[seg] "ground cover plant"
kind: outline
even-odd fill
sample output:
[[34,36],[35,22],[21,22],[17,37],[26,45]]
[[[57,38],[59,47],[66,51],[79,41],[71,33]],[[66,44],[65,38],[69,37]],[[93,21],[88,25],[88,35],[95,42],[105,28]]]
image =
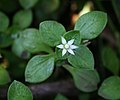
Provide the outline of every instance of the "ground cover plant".
[[[10,2],[9,0],[1,0],[0,3],[0,100],[65,100],[107,100],[105,99],[115,100],[120,99],[120,84],[119,69],[120,65],[119,61],[120,51],[119,41],[120,43],[119,26],[119,9],[118,4],[120,4],[119,0],[111,1],[102,1],[74,0],[68,0],[64,1],[56,0],[14,0],[14,2]],[[114,15],[106,8],[109,7],[113,10]],[[105,6],[106,2],[109,5]]]

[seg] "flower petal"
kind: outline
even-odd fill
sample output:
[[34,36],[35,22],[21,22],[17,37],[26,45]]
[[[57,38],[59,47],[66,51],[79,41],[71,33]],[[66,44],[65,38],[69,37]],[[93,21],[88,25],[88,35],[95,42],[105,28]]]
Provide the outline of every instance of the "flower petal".
[[73,38],[72,40],[68,41],[68,44],[71,45],[73,44],[74,40]]
[[64,37],[61,37],[62,41],[62,44],[66,44],[67,43]]
[[72,49],[68,49],[68,52],[73,55],[75,55]]
[[63,49],[64,46],[61,44],[57,46],[58,48]]
[[73,49],[77,49],[78,47],[79,46],[71,45],[70,48]]
[[67,50],[65,49],[63,49],[62,52],[62,56],[64,56],[66,54]]

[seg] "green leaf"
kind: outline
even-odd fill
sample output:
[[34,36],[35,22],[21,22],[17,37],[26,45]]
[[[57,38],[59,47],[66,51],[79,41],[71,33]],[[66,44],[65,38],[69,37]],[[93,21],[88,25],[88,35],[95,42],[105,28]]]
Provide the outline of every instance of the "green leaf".
[[23,42],[22,42],[25,49],[29,51],[30,52],[34,52],[32,53],[42,51],[49,52],[53,52],[51,48],[49,46],[42,42],[41,36],[38,30],[33,28],[31,28],[24,30],[22,33],[21,38],[23,38]]
[[105,68],[106,68],[111,72],[116,75],[120,74],[119,73],[119,60],[114,50],[111,49],[113,48],[108,47],[104,47],[102,50],[102,60]]
[[93,70],[94,68],[94,59],[91,51],[86,47],[82,45],[80,45],[79,48],[78,48],[74,51],[75,53],[75,55],[71,55],[68,57],[68,61],[71,65],[80,69],[80,68],[84,69],[82,68],[87,69]]
[[21,10],[15,14],[13,18],[13,24],[20,27],[22,29],[29,27],[32,21],[32,11],[30,10]]
[[52,56],[48,55],[47,56],[43,55],[38,55],[34,57],[28,62],[25,72],[25,80],[29,82],[34,83],[41,82],[45,80],[52,74],[54,67],[54,58]]
[[104,80],[100,88],[99,89],[98,94],[104,98],[107,99],[115,100],[120,99],[120,77],[116,76],[112,76]]
[[17,56],[21,58],[26,59],[30,58],[30,53],[26,50],[25,49],[22,44],[23,39],[22,38],[19,38],[15,39],[15,40],[12,46],[12,50]]
[[99,76],[96,70],[92,70],[80,69],[73,67],[72,67],[68,65],[67,65],[62,66],[66,69],[72,74],[74,82],[77,88],[81,90],[82,91],[87,92],[91,92],[96,90],[97,89],[97,85],[99,82],[100,81]]
[[34,6],[38,1],[39,0],[19,0],[19,1],[21,5],[24,9],[28,9]]
[[10,82],[11,80],[9,74],[6,69],[4,69],[0,64],[0,85],[4,85]]
[[54,100],[68,100],[66,97],[60,94],[57,94],[57,95]]
[[33,97],[31,92],[29,88],[22,83],[15,80],[14,80],[10,86],[8,90],[8,100],[33,100]]
[[1,34],[0,35],[0,48],[4,48],[10,46],[12,44],[13,40],[10,35],[9,35],[5,33]]
[[80,45],[81,39],[79,32],[80,31],[71,30],[73,31],[68,31],[68,32],[64,34],[64,38],[68,41],[72,39],[76,40],[74,42],[75,45]]
[[8,27],[9,23],[9,19],[8,18],[4,13],[0,12],[0,32],[1,32],[5,31]]
[[65,32],[66,32],[64,27],[59,23],[55,21],[45,21],[41,23],[40,22],[39,30],[42,37],[42,39],[44,42],[45,43],[51,46],[55,46],[61,43],[61,36],[63,36]]
[[107,17],[106,13],[98,11],[94,11],[87,13],[80,17],[77,22],[76,21],[75,28],[73,29],[78,30],[80,31],[81,38],[84,39],[92,39],[96,37],[102,32],[106,25],[107,21]]

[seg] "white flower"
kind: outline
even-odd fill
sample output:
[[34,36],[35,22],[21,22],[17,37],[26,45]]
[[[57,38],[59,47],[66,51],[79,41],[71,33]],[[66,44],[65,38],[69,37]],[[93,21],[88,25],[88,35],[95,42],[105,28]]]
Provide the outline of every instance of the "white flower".
[[79,47],[71,44],[75,43],[74,42],[74,39],[72,39],[67,42],[64,38],[65,37],[61,37],[62,42],[63,43],[57,46],[57,47],[61,49],[63,49],[62,52],[62,56],[63,56],[68,52],[73,55],[75,55],[73,51],[73,49],[75,49]]

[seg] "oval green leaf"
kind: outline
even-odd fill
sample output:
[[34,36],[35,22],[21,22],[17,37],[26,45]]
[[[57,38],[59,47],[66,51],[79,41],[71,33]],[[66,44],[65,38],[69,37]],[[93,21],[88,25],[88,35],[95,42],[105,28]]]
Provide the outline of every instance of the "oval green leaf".
[[68,31],[68,32],[64,34],[65,39],[68,41],[72,39],[74,39],[74,44],[76,45],[80,45],[81,39],[79,31],[71,30],[72,31]]
[[19,26],[19,28],[23,29],[29,27],[32,21],[32,11],[30,10],[21,10],[19,11],[14,15],[13,20],[13,24],[17,26]]
[[31,92],[29,88],[22,83],[15,80],[16,81],[13,81],[8,90],[8,100],[33,100],[33,97]]
[[80,68],[84,69],[82,68],[87,69],[93,70],[94,68],[94,59],[91,51],[85,46],[81,45],[82,46],[78,46],[80,47],[75,50],[75,55],[70,55],[68,58],[68,62],[73,66],[79,68]]
[[107,21],[107,14],[103,12],[97,11],[94,11],[87,13],[80,17],[77,22],[76,21],[75,28],[73,29],[78,30],[79,30],[81,35],[81,38],[84,39],[92,39],[96,37],[102,32],[106,25]]
[[9,74],[6,69],[4,69],[1,65],[0,68],[0,85],[4,85],[10,82],[11,80]]
[[19,1],[21,5],[24,9],[28,9],[34,6],[39,0],[19,0]]
[[41,23],[40,22],[39,30],[42,37],[43,42],[51,46],[55,46],[61,43],[61,36],[63,36],[65,32],[66,32],[64,27],[59,23],[55,21],[45,21]]
[[42,51],[47,52],[52,52],[52,50],[49,46],[42,42],[41,37],[41,36],[38,30],[33,28],[31,28],[24,30],[22,33],[21,37],[23,40],[22,44],[23,42],[23,47],[30,52],[32,52],[33,53]]
[[120,77],[116,76],[112,76],[104,80],[102,84],[99,89],[98,94],[104,98],[107,99],[116,100],[120,99]]
[[74,67],[68,66],[70,65],[65,65],[64,68],[66,69],[72,74],[74,82],[77,88],[81,90],[82,91],[87,92],[91,92],[96,90],[97,88],[97,86],[100,80],[99,76],[96,70],[92,70],[80,69]]
[[4,13],[0,12],[0,32],[1,32],[5,31],[8,27],[9,23],[9,19],[8,18]]
[[102,60],[105,68],[106,68],[115,75],[118,75],[119,73],[119,60],[115,52],[112,48],[108,47],[104,47],[102,50]]
[[38,55],[34,57],[28,62],[25,72],[25,79],[27,82],[34,83],[41,82],[45,80],[52,74],[54,67],[54,58],[52,56],[48,55],[44,56],[46,55],[41,56],[43,55]]

